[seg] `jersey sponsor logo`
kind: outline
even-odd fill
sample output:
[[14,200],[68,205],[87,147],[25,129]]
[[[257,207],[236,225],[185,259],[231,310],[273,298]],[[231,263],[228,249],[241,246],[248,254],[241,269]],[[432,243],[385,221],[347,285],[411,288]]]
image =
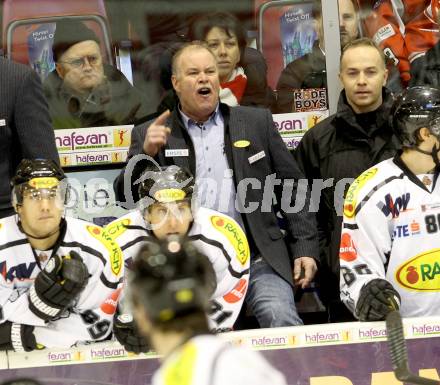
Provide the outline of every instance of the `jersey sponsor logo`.
[[87,229],[90,234],[101,243],[104,245],[109,254],[111,269],[114,275],[118,276],[121,271],[123,263],[122,252],[120,248],[110,235],[110,234],[100,227],[96,226],[92,226],[88,225]]
[[407,237],[411,235],[409,231],[409,226],[407,225],[399,225],[395,227],[393,231],[393,238],[400,238]]
[[116,312],[118,301],[122,288],[119,288],[111,293],[107,298],[101,305],[100,307],[103,312],[110,315],[114,314]]
[[127,218],[124,218],[124,219],[114,222],[108,225],[104,228],[104,232],[108,233],[111,237],[115,240],[128,229],[125,227],[131,225],[131,219]]
[[238,259],[241,264],[245,265],[249,258],[250,254],[249,246],[245,235],[243,231],[238,224],[234,223],[236,222],[226,217],[215,216],[211,216],[211,222],[215,229],[224,235],[225,235],[228,240],[234,248]]
[[32,262],[28,264],[24,263],[21,263],[17,265],[7,268],[6,261],[0,262],[0,271],[5,281],[11,282],[15,279],[22,280],[30,278],[37,264],[36,262]]
[[229,303],[235,303],[241,301],[244,297],[245,296],[248,284],[246,279],[242,278],[241,278],[230,292],[223,296],[224,300]]
[[410,199],[410,193],[406,193],[395,199],[394,200],[390,193],[385,196],[385,202],[378,202],[377,206],[383,213],[387,218],[391,214],[393,219],[399,217],[400,213],[406,210]]
[[33,178],[29,180],[28,184],[32,187],[38,189],[48,189],[53,188],[59,185],[59,181],[57,178],[53,177],[40,177],[36,178]]
[[340,251],[339,255],[342,260],[349,262],[356,260],[357,256],[357,252],[350,234],[344,232],[341,236]]
[[420,224],[414,220],[413,220],[410,225],[410,230],[412,235],[416,235],[421,233],[421,231]]
[[396,271],[395,276],[397,282],[402,286],[408,289],[418,291],[440,291],[440,249],[436,248],[420,254],[399,266]]
[[361,190],[366,183],[377,174],[378,168],[373,168],[366,171],[356,178],[349,188],[346,195],[344,205],[344,215],[348,218],[353,218],[357,204],[357,198]]
[[421,232],[420,224],[414,220],[409,224],[401,225],[396,225],[393,231],[393,239],[396,238],[403,238],[420,234]]
[[182,200],[185,198],[186,194],[183,190],[171,188],[172,189],[163,189],[155,192],[154,195],[154,199],[159,202],[166,203],[178,201]]

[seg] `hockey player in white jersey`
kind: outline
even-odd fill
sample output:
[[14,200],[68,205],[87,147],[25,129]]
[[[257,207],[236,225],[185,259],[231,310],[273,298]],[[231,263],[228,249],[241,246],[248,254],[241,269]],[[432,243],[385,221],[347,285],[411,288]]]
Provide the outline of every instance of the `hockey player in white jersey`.
[[69,347],[77,343],[102,340],[111,332],[116,303],[123,277],[124,267],[121,251],[111,239],[104,238],[102,228],[78,219],[63,217],[67,186],[62,169],[51,160],[39,159],[35,160],[23,159],[12,181],[12,200],[17,214],[0,220],[0,350],[13,349],[17,351],[29,351],[46,347]]
[[344,207],[344,218],[340,248],[341,280],[341,298],[356,317],[363,321],[383,320],[389,311],[400,308],[401,314],[406,317],[440,315],[440,185],[438,178],[440,167],[439,153],[440,149],[440,90],[427,87],[413,87],[405,91],[397,98],[392,109],[393,128],[404,149],[394,158],[384,161],[366,171],[354,181],[347,192]]
[[[144,180],[139,186],[140,209],[132,212],[106,226],[105,231],[116,240],[122,250],[128,271],[133,260],[144,242],[155,238],[160,239],[173,234],[185,236],[203,253],[208,256],[215,270],[217,284],[211,298],[211,307],[209,313],[210,328],[217,331],[231,330],[240,312],[248,286],[250,253],[246,237],[239,225],[227,215],[205,208],[197,208],[193,198],[194,180],[190,174],[176,166],[171,166],[159,170],[147,169],[143,175]],[[136,338],[133,344],[128,342],[130,330],[122,322],[119,316],[115,322],[115,335],[128,351],[143,351],[147,346],[136,346]],[[131,319],[126,316],[122,319]]]
[[244,384],[261,385],[287,385],[283,375],[272,367],[259,353],[243,347],[234,346],[217,336],[210,334],[205,311],[208,306],[209,294],[205,288],[211,283],[213,273],[211,265],[205,255],[200,253],[193,242],[182,243],[177,236],[170,236],[160,242],[156,241],[145,244],[136,257],[133,266],[133,273],[130,284],[135,319],[143,335],[150,340],[154,348],[162,357],[162,365],[153,376],[152,385],[176,384],[199,385],[240,385]]

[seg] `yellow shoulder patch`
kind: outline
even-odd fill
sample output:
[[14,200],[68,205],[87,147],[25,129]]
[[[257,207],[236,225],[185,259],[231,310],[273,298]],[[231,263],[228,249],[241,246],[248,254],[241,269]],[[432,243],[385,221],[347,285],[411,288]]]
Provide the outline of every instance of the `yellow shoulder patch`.
[[197,353],[197,348],[194,343],[188,342],[183,348],[174,361],[168,364],[164,369],[163,377],[164,379],[164,385],[191,385],[193,382],[194,373],[196,365]]
[[357,204],[357,200],[359,193],[365,184],[372,178],[377,174],[378,168],[372,168],[362,173],[359,177],[358,176],[350,186],[347,192],[344,203],[344,215],[348,218],[353,218]]
[[123,261],[122,252],[118,245],[110,235],[109,232],[98,226],[92,226],[88,225],[87,230],[92,236],[104,245],[109,254],[111,269],[114,275],[118,276],[120,273],[123,265]]
[[122,234],[127,230],[126,226],[130,225],[132,221],[128,218],[126,218],[121,220],[113,222],[104,227],[104,232],[108,233],[111,237],[115,240]]
[[212,224],[215,229],[225,236],[231,244],[235,250],[238,259],[242,265],[245,265],[250,255],[250,251],[247,239],[243,231],[238,224],[234,221],[228,218],[221,216],[217,216],[215,215],[210,218]]

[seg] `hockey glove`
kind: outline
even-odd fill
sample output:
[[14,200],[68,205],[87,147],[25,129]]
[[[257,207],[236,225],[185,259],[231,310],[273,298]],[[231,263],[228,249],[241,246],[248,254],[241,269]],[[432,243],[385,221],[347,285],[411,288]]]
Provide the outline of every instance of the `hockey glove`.
[[30,290],[29,297],[29,309],[36,315],[46,321],[56,318],[71,303],[84,288],[88,283],[89,275],[87,267],[78,253],[71,251],[69,256],[61,257],[56,255],[51,258],[44,269],[37,276]]
[[400,295],[386,279],[374,279],[362,287],[355,311],[357,317],[361,321],[375,321],[384,320],[388,313],[394,310],[398,310],[400,306]]
[[33,350],[43,348],[37,345],[34,334],[33,333],[34,327],[29,325],[19,324],[6,321],[0,325],[0,350],[13,350],[17,352],[28,352]]
[[115,314],[114,319],[113,331],[116,338],[119,343],[129,352],[133,352],[137,354],[142,353],[147,353],[150,349],[146,339],[141,335],[136,326],[133,320],[133,317],[129,314]]

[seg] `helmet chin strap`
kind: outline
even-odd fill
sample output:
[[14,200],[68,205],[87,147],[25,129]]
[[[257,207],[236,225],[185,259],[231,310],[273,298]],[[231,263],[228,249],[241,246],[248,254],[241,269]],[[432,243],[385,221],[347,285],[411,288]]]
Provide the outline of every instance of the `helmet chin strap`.
[[40,237],[33,235],[25,231],[22,225],[22,223],[20,219],[18,219],[17,224],[21,232],[22,232],[27,236],[33,239],[41,240],[49,238],[61,230],[61,226],[59,225],[55,230],[44,236],[40,236]]
[[432,159],[436,167],[434,168],[439,169],[440,169],[440,160],[438,156],[439,150],[440,152],[440,147],[437,147],[437,144],[434,144],[431,151],[429,151],[421,150],[420,148],[416,147],[412,148],[416,151],[423,154],[431,156]]
[[41,240],[49,238],[53,235],[60,231],[60,227],[56,228],[55,230],[44,236],[36,236],[29,233],[25,231],[22,225],[21,221],[18,221],[18,226],[21,231],[27,236],[33,239]]

